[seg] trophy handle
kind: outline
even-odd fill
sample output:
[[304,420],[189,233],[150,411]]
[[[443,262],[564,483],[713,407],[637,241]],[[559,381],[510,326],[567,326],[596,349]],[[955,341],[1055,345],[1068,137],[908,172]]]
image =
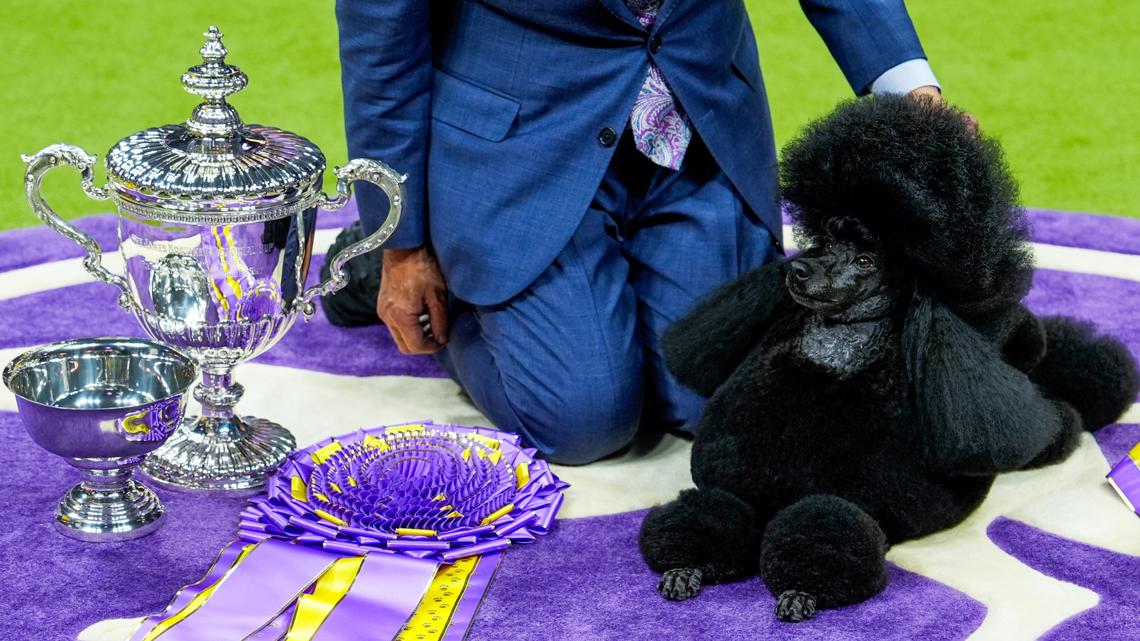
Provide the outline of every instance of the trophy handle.
[[330,259],[330,275],[329,279],[305,291],[300,300],[302,312],[308,320],[315,311],[314,298],[335,292],[343,288],[349,282],[343,267],[349,260],[376,249],[388,239],[396,229],[402,215],[405,192],[403,184],[407,176],[399,174],[382,162],[366,159],[352,159],[344,167],[333,170],[338,179],[336,197],[332,199],[322,193],[319,205],[323,209],[334,211],[343,208],[347,203],[352,192],[352,183],[361,180],[374,184],[385,192],[390,204],[386,219],[377,231],[361,240],[346,247]]
[[80,245],[87,253],[82,263],[85,270],[95,277],[120,289],[119,306],[130,309],[129,287],[125,279],[102,266],[102,251],[95,239],[62,218],[46,203],[41,192],[42,177],[48,170],[63,165],[70,165],[80,172],[82,189],[87,196],[95,200],[107,200],[110,196],[104,188],[95,187],[93,183],[93,168],[96,158],[73,144],[52,144],[32,156],[20,155],[26,165],[25,178],[25,194],[28,202],[39,219],[50,228]]

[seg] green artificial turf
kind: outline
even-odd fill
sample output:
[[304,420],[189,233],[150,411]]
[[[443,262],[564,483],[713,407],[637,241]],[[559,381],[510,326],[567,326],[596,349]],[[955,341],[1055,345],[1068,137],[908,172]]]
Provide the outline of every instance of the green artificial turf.
[[[333,2],[326,0],[245,0],[184,2],[60,0],[5,0],[5,19],[0,26],[7,59],[0,69],[4,97],[0,129],[0,229],[36,224],[21,191],[23,165],[18,156],[58,141],[71,142],[101,156],[120,138],[142,128],[184,120],[197,101],[179,88],[179,74],[196,61],[205,27],[216,23],[224,33],[231,61],[249,73],[251,85],[232,100],[246,120],[293,130],[319,143],[332,165],[345,162]],[[1140,217],[1140,134],[1140,68],[1135,59],[1140,22],[1140,5],[1134,0],[911,0],[909,7],[947,98],[978,115],[984,130],[1001,138],[1028,205]],[[780,143],[851,92],[794,0],[749,0]],[[109,203],[89,201],[80,192],[74,172],[60,170],[44,179],[49,202],[67,217],[109,210]],[[399,159],[383,159],[398,167]]]

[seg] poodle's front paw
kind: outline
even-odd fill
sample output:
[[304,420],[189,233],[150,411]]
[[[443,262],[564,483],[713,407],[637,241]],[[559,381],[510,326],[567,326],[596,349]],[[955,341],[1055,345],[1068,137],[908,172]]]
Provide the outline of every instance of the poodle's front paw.
[[700,589],[702,574],[701,570],[693,568],[679,568],[666,571],[663,575],[657,587],[658,590],[666,599],[680,601],[696,596]]
[[800,622],[812,618],[816,611],[816,598],[809,593],[792,590],[787,590],[779,595],[776,608],[776,615],[779,620],[786,622]]

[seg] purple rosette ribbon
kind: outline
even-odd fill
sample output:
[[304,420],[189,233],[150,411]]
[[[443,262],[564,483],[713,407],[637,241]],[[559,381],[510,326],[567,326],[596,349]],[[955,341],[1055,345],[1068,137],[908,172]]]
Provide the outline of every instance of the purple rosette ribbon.
[[514,543],[527,543],[548,532],[562,503],[562,491],[567,485],[552,474],[546,462],[534,459],[535,449],[520,447],[518,435],[482,428],[421,423],[361,430],[353,434],[327,439],[294,453],[270,482],[266,498],[253,500],[241,516],[240,537],[251,543],[275,537],[344,554],[398,553],[445,562],[503,549]]
[[1107,477],[1110,484],[1129,507],[1140,516],[1140,442],[1112,468]]
[[515,543],[528,543],[549,532],[568,485],[555,477],[533,449],[520,447],[518,435],[493,430],[428,422],[382,427],[328,439],[292,454],[269,482],[266,496],[252,499],[240,516],[239,540],[229,545],[206,577],[181,591],[164,613],[146,619],[132,641],[191,641],[206,638],[239,638],[260,641],[462,641],[505,549]]

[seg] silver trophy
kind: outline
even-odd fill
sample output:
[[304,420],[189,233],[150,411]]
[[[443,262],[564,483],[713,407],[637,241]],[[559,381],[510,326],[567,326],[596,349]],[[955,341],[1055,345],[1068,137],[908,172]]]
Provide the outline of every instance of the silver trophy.
[[[211,26],[201,53],[204,63],[190,68],[181,78],[184,89],[205,99],[185,123],[147,129],[120,140],[106,155],[107,186],[93,185],[93,157],[74,145],[56,144],[25,158],[25,195],[41,222],[86,248],[85,269],[94,276],[121,289],[119,304],[134,313],[149,336],[189,354],[201,369],[201,382],[193,395],[203,406],[202,417],[189,417],[165,445],[146,459],[142,469],[163,486],[230,492],[256,491],[296,444],[293,434],[274,422],[233,412],[244,390],[232,378],[233,367],[272,348],[299,316],[311,317],[318,296],[337,291],[347,283],[343,267],[348,260],[378,247],[395,231],[403,207],[405,178],[379,161],[356,159],[336,171],[338,195],[330,198],[320,191],[326,158],[312,142],[294,133],[271,127],[245,124],[225,98],[247,86],[247,75],[227,62],[220,32]],[[317,209],[336,210],[347,204],[354,180],[375,184],[386,193],[391,204],[386,220],[376,232],[331,257],[331,278],[306,290]],[[94,239],[59,217],[44,200],[39,189],[44,173],[61,164],[79,169],[83,191],[93,199],[111,199],[118,208],[118,235],[126,274],[118,275],[101,266],[102,252]]]
[[180,424],[185,410],[185,396],[198,374],[188,357],[158,343],[139,338],[82,339],[47,345],[26,352],[4,367],[3,382],[17,398],[17,409],[30,436],[42,448],[65,459],[83,472],[83,480],[66,494],[56,507],[55,528],[66,536],[87,541],[119,541],[144,536],[159,527],[165,510],[154,492],[131,478],[132,471],[142,458],[160,446]]

